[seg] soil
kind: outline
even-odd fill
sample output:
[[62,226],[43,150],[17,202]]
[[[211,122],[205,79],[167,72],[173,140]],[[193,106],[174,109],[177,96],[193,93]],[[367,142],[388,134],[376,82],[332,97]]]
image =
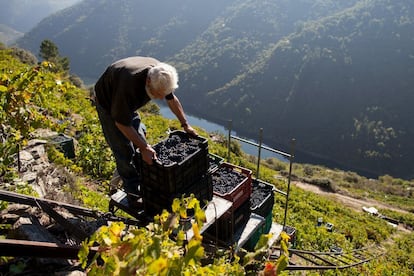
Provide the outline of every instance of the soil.
[[291,183],[304,190],[329,197],[356,211],[363,212],[362,206],[368,207],[372,206],[383,209],[388,209],[404,213],[409,213],[405,210],[399,209],[378,201],[371,199],[366,198],[362,199],[353,198],[353,197],[337,193],[328,192],[315,185],[309,184],[302,182],[297,182],[295,181]]

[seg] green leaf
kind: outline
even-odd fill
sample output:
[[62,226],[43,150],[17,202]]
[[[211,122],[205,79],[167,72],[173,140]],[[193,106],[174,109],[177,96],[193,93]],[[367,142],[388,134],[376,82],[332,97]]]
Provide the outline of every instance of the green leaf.
[[288,257],[284,255],[281,255],[278,260],[277,263],[276,275],[278,275],[281,271],[285,270],[288,264]]
[[184,262],[187,265],[192,262],[197,262],[203,257],[204,253],[204,249],[201,245],[201,241],[194,239],[192,239],[189,241],[187,254],[185,255]]
[[259,240],[255,246],[255,249],[256,251],[264,248],[268,246],[268,242],[272,235],[273,234],[264,234],[260,236]]

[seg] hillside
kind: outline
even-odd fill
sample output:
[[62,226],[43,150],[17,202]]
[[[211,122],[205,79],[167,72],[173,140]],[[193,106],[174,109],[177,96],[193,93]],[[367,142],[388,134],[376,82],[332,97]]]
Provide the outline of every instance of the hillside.
[[150,55],[177,65],[180,75],[180,87],[177,92],[185,107],[194,114],[222,124],[225,120],[232,119],[234,131],[249,137],[256,137],[259,128],[263,128],[265,144],[286,149],[291,138],[297,139],[297,159],[303,162],[327,164],[334,167],[355,170],[371,177],[386,174],[409,179],[414,177],[410,164],[414,161],[413,130],[413,111],[409,104],[414,101],[411,91],[414,78],[413,3],[401,0],[343,1],[320,0],[270,1],[236,0],[202,2],[185,0],[172,1],[167,4],[156,1],[126,1],[120,2],[91,0],[84,1],[43,21],[17,43],[36,53],[42,40],[48,38],[55,42],[63,55],[70,58],[72,71],[84,79],[85,83],[93,83],[108,63],[128,55]]

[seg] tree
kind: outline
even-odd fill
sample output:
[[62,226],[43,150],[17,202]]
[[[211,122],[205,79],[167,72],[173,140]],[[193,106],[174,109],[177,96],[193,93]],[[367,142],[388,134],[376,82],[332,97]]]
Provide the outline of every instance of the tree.
[[62,57],[60,56],[58,48],[52,41],[48,40],[43,40],[40,46],[40,50],[39,55],[43,60],[49,61],[55,64],[56,68],[55,72],[59,71],[63,71],[68,72],[70,69],[70,61],[68,57]]
[[50,61],[55,62],[58,57],[59,57],[59,53],[58,48],[52,41],[48,40],[44,40],[41,42],[39,56],[43,59],[47,61]]
[[59,57],[58,62],[63,70],[65,71],[69,71],[70,67],[70,61],[68,57]]

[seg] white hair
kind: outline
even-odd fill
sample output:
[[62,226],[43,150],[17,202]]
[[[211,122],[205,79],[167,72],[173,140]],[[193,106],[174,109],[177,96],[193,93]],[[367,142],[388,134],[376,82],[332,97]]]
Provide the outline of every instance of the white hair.
[[165,89],[166,95],[172,92],[178,88],[178,73],[174,67],[166,63],[159,63],[151,68],[148,72],[148,76],[150,79],[151,87],[155,89]]

